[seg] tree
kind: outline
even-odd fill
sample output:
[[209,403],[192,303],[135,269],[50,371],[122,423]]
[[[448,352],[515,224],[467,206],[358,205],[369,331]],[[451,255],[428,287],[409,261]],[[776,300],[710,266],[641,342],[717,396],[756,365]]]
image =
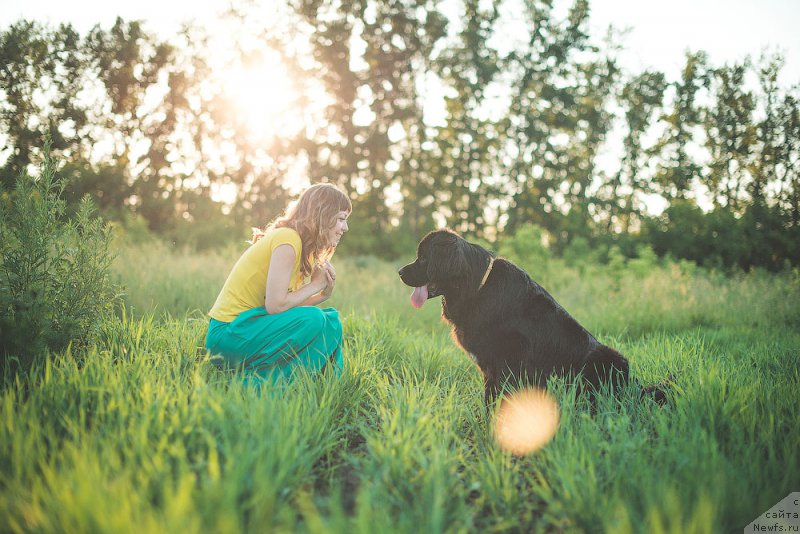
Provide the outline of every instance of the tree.
[[616,216],[624,234],[632,230],[633,222],[638,219],[643,210],[639,194],[653,192],[650,177],[644,174],[649,164],[650,156],[650,147],[644,146],[642,137],[649,131],[657,114],[662,107],[666,83],[663,73],[652,71],[646,71],[633,77],[623,85],[620,95],[620,103],[625,113],[624,118],[627,129],[623,142],[623,153],[620,168],[613,181],[610,201],[612,208],[608,221],[611,226]]
[[[421,209],[431,188],[430,177],[423,165],[427,158],[419,158],[416,167],[407,163],[410,158],[423,155],[427,132],[423,122],[418,91],[419,79],[429,64],[433,48],[444,33],[444,19],[436,9],[437,2],[418,0],[404,2],[376,0],[339,4],[306,0],[294,3],[298,14],[313,31],[309,32],[315,62],[315,75],[320,79],[329,102],[325,114],[326,127],[309,133],[301,150],[308,157],[308,169],[312,180],[329,180],[346,186],[354,197],[354,208],[367,223],[361,236],[355,227],[350,240],[360,240],[368,250],[393,253],[395,225],[404,205],[415,214],[413,226],[425,226],[429,217]],[[389,206],[387,194],[392,190],[399,190],[406,194],[402,206]],[[400,175],[401,168],[411,176]],[[360,49],[353,51],[354,42]]]
[[710,155],[709,169],[705,181],[710,192],[715,207],[723,205],[735,213],[741,213],[746,200],[743,196],[747,185],[753,194],[752,202],[764,203],[764,192],[766,184],[760,174],[750,175],[754,158],[753,154],[756,135],[756,125],[753,120],[753,114],[755,107],[755,98],[751,92],[744,89],[745,77],[749,69],[749,65],[747,61],[710,70],[713,89],[712,103],[705,112],[706,146]]
[[500,172],[499,155],[502,141],[501,126],[488,110],[494,103],[491,91],[497,87],[502,65],[498,52],[490,44],[499,13],[497,4],[482,9],[479,1],[465,1],[465,23],[456,37],[441,53],[434,64],[437,75],[451,92],[445,98],[446,124],[438,129],[435,141],[435,158],[432,158],[433,173],[437,178],[438,192],[435,196],[439,210],[444,213],[448,226],[460,232],[483,238],[488,225],[488,208],[501,192],[497,179]]
[[666,129],[655,147],[655,151],[661,158],[654,180],[663,195],[669,199],[685,199],[690,192],[696,180],[701,174],[701,167],[688,152],[695,139],[695,128],[702,123],[702,114],[698,101],[698,96],[703,89],[708,87],[709,79],[707,68],[708,59],[704,51],[686,54],[686,62],[682,72],[681,79],[669,85],[673,92],[670,111],[661,117]]
[[[105,137],[110,137],[113,148],[109,158],[128,170],[128,178],[132,184],[131,202],[135,210],[143,216],[153,230],[162,230],[169,226],[174,216],[172,194],[175,190],[175,184],[171,179],[168,142],[174,130],[173,110],[165,109],[160,121],[157,114],[144,112],[145,98],[170,69],[174,48],[146,34],[138,21],[126,22],[118,17],[113,26],[107,31],[96,25],[86,37],[86,47],[91,56],[91,64],[98,79],[104,88],[110,105],[110,111],[101,123]],[[135,146],[143,144],[148,148],[142,156],[136,153]]]
[[71,25],[62,25],[52,30],[33,22],[19,21],[0,34],[0,138],[4,137],[9,150],[7,159],[0,169],[0,183],[8,188],[12,187],[18,176],[28,171],[28,166],[36,156],[41,156],[45,134],[50,135],[52,151],[55,155],[80,154],[92,143],[89,135],[87,109],[79,103],[78,93],[85,88],[87,61],[82,49],[79,36]]
[[566,19],[555,19],[552,2],[531,1],[525,4],[528,26],[531,30],[527,44],[509,55],[505,69],[514,76],[512,101],[506,126],[509,133],[503,156],[510,164],[508,170],[512,185],[507,229],[511,231],[523,222],[531,222],[547,229],[557,237],[557,244],[565,245],[575,233],[585,235],[591,233],[593,211],[598,208],[589,188],[596,174],[595,156],[610,127],[612,117],[607,106],[619,70],[612,60],[598,55],[598,50],[590,44],[587,31],[588,2],[579,0],[572,5]]
[[800,99],[796,92],[790,92],[785,95],[779,111],[781,136],[781,140],[777,150],[776,158],[779,171],[778,181],[780,189],[779,197],[782,205],[789,214],[791,227],[796,228],[800,227]]

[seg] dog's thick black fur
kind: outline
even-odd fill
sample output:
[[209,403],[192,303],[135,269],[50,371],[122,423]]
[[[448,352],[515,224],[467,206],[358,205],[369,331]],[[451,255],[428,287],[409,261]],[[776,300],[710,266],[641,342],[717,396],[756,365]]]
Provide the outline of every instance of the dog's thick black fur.
[[[454,339],[474,359],[484,376],[486,405],[491,405],[506,382],[515,385],[529,384],[544,388],[549,376],[581,376],[591,393],[607,383],[615,389],[628,382],[629,362],[617,351],[601,343],[575,320],[552,296],[521,269],[503,258],[496,258],[483,247],[468,242],[449,229],[430,232],[418,245],[417,259],[399,270],[400,279],[407,285],[427,290],[427,299],[442,295],[442,316],[452,325]],[[663,392],[652,393],[658,402],[663,402]]]

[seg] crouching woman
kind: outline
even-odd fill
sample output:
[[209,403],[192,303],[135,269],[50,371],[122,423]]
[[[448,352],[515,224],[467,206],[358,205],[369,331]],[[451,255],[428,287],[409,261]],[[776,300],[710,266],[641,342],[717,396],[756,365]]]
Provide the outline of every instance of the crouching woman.
[[212,354],[219,355],[226,366],[237,367],[244,371],[246,383],[281,377],[290,378],[299,367],[313,374],[330,365],[338,372],[343,368],[341,323],[336,309],[316,307],[331,296],[336,282],[336,273],[330,260],[342,236],[348,229],[347,219],[353,208],[346,194],[332,184],[316,184],[303,191],[298,200],[288,207],[284,215],[273,222],[264,231],[256,230],[250,246],[236,262],[210,312],[210,322],[205,345]]

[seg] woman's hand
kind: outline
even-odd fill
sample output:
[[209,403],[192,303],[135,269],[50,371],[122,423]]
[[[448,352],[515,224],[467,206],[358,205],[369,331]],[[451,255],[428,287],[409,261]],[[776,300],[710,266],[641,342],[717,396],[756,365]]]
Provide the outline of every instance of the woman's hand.
[[332,279],[335,283],[336,277],[336,271],[332,264],[331,265],[330,261],[326,261],[324,265],[324,266],[327,270],[331,276]]
[[326,299],[330,297],[333,291],[336,281],[336,273],[334,268],[330,262],[326,261],[321,267],[325,273],[327,285],[321,292],[322,296]]
[[329,284],[329,275],[327,270],[324,265],[314,266],[309,284],[313,287],[315,293],[325,292]]

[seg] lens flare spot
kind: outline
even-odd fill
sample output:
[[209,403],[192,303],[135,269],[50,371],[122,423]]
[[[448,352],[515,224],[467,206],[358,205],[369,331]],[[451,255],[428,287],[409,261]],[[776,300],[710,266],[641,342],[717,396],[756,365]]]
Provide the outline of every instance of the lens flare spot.
[[553,438],[558,427],[559,421],[559,409],[557,403],[547,392],[537,389],[522,389],[503,398],[495,422],[495,435],[498,445],[504,450],[518,456],[527,455],[541,448]]

